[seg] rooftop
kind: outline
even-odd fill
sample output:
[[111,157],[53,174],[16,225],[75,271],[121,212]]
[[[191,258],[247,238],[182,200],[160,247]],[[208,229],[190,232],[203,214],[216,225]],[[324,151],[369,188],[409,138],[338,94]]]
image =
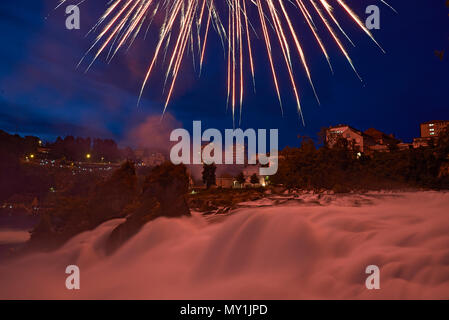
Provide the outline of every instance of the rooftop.
[[344,124],[340,124],[335,126],[330,126],[329,129],[335,129],[345,127],[347,127],[352,130],[358,133],[358,134],[362,134],[363,133],[359,130],[349,125]]
[[440,123],[449,123],[449,120],[435,120],[431,121],[424,122],[421,124],[425,124]]

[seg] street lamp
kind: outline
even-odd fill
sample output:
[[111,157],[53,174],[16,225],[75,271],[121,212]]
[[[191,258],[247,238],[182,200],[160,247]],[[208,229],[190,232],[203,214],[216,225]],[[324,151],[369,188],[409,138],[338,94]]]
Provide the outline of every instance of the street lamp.
[[86,154],[86,159],[90,159],[91,158],[91,154],[87,153],[89,154]]

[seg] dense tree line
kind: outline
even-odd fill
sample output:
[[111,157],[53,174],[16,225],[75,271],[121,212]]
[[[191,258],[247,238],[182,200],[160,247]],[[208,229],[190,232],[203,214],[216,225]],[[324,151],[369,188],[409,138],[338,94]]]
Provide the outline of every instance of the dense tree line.
[[90,160],[99,162],[102,161],[109,161],[114,162],[120,160],[124,157],[124,153],[118,147],[116,142],[111,139],[96,139],[68,136],[64,138],[58,137],[54,143],[50,143],[45,145],[51,149],[50,157],[56,159],[65,159],[73,161],[85,161],[88,154]]
[[449,188],[449,180],[445,170],[448,162],[449,148],[449,127],[443,133],[435,143],[425,148],[402,150],[391,148],[389,152],[375,152],[370,155],[360,155],[356,153],[345,139],[339,139],[335,145],[331,148],[325,144],[322,148],[317,148],[312,140],[304,138],[299,148],[286,148],[280,152],[279,170],[271,181],[276,184],[281,184],[290,188],[319,189],[332,189],[337,192],[346,192],[352,190],[393,189],[397,188],[418,187],[439,189],[444,188]]
[[12,135],[0,130],[0,200],[3,200],[18,192],[33,192],[38,193],[45,188],[47,190],[48,179],[39,177],[40,172],[28,170],[21,165],[20,160],[24,155],[35,153],[39,145],[39,138],[27,136],[28,137],[23,138],[18,135]]
[[[28,194],[41,198],[45,197],[51,187],[55,187],[59,191],[63,190],[74,194],[86,192],[86,181],[95,181],[98,177],[88,173],[74,177],[71,172],[61,169],[27,165],[24,161],[27,156],[30,160],[31,155],[37,158],[39,149],[43,146],[39,138],[31,136],[22,137],[18,135],[13,135],[0,130],[0,200],[5,200],[16,194],[22,196]],[[47,158],[54,159],[64,159],[70,161],[85,161],[88,153],[90,161],[118,161],[133,153],[129,147],[121,152],[115,141],[108,139],[77,138],[70,136],[63,139],[59,138],[53,143],[46,144],[50,151]]]

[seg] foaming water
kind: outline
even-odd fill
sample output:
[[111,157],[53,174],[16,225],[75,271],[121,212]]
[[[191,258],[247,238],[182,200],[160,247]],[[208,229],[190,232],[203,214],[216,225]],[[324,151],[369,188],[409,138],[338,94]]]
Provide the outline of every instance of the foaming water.
[[[241,209],[217,223],[210,223],[197,213],[191,218],[170,219],[162,218],[149,223],[112,256],[105,256],[103,249],[104,243],[113,228],[124,220],[112,220],[91,231],[78,235],[56,252],[34,254],[12,261],[0,263],[0,299],[46,298],[67,299],[339,299],[408,299],[449,298],[449,193],[423,192],[384,197],[372,196],[370,206],[351,206],[357,199],[350,196],[322,206],[292,205]],[[65,288],[65,267],[73,264],[79,266],[81,273],[81,290],[71,292]],[[365,268],[373,264],[379,266],[381,274],[381,290],[367,290]]]
[[7,230],[9,229],[3,230],[0,229],[0,245],[7,244],[12,244],[23,243],[29,240],[31,234],[27,231],[17,230],[13,229]]

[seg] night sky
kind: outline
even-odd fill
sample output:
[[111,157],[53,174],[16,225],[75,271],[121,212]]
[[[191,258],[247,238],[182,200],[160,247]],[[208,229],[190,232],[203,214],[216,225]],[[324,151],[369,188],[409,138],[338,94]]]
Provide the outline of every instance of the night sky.
[[[280,52],[276,51],[275,62],[280,69],[284,115],[280,111],[263,42],[257,41],[254,50],[256,54],[256,94],[252,90],[252,84],[248,74],[241,128],[280,128],[280,147],[298,145],[298,134],[315,137],[321,127],[344,123],[363,130],[374,127],[408,141],[419,135],[419,122],[438,119],[449,119],[448,90],[449,55],[441,62],[435,55],[434,50],[445,50],[449,53],[449,9],[445,5],[445,0],[420,1],[389,0],[399,13],[395,13],[377,0],[346,0],[362,18],[367,5],[376,4],[381,8],[381,29],[372,31],[387,54],[382,53],[368,37],[346,18],[342,19],[344,27],[356,44],[355,49],[342,37],[364,82],[360,82],[342,55],[325,32],[323,24],[317,24],[329,50],[335,71],[333,76],[310,32],[299,15],[296,23],[298,34],[302,37],[321,105],[317,103],[300,63],[294,62],[296,78],[300,86],[305,123],[304,127],[298,115]],[[45,139],[68,135],[113,138],[122,143],[132,143],[129,133],[150,119],[161,116],[165,97],[162,93],[163,68],[159,67],[147,86],[141,105],[137,108],[137,100],[140,87],[155,46],[156,27],[151,28],[152,35],[144,40],[142,34],[128,52],[120,52],[109,65],[103,55],[86,75],[83,68],[76,69],[76,65],[94,40],[93,35],[85,36],[105,8],[106,0],[88,0],[81,5],[81,30],[66,30],[65,25],[65,7],[53,12],[58,0],[1,0],[0,5],[0,30],[2,42],[0,53],[0,129],[23,135],[37,135]],[[192,65],[191,55],[185,57],[182,73],[176,85],[167,120],[191,128],[193,120],[202,120],[204,128],[232,129],[232,114],[226,107],[226,62],[218,36],[212,32],[201,77]],[[337,9],[337,16],[343,18],[343,12]]]

